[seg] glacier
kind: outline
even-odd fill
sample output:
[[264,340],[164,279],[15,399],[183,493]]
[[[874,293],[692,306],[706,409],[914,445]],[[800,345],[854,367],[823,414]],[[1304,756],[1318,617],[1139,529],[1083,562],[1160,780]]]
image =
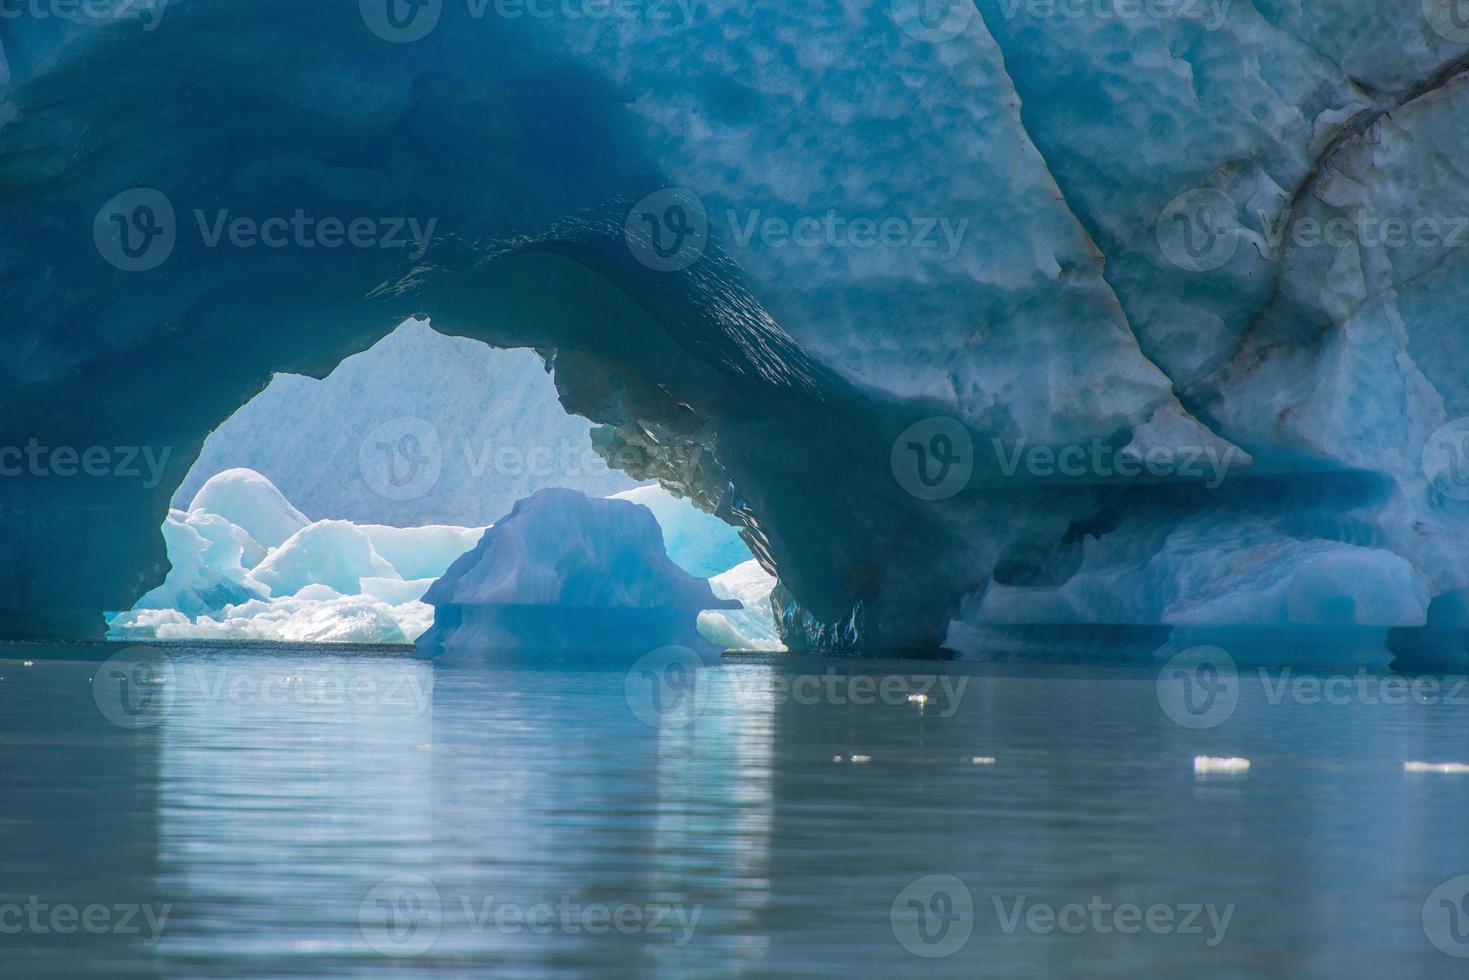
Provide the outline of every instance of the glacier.
[[[985,653],[992,630],[1104,626],[1173,632],[1240,626],[1371,633],[1362,660],[1463,665],[1469,566],[1469,368],[1461,363],[1469,193],[1469,39],[1445,2],[1239,0],[1194,18],[1148,4],[1105,19],[1086,7],[978,0],[924,21],[907,2],[791,6],[767,0],[711,0],[674,24],[650,17],[508,19],[445,2],[409,37],[358,5],[177,3],[148,31],[128,18],[0,22],[0,242],[8,317],[0,358],[0,636],[89,635],[167,580],[172,497],[212,433],[281,373],[321,378],[417,316],[442,333],[536,353],[566,411],[589,421],[593,449],[633,482],[657,481],[736,530],[765,574],[782,640],[793,649],[859,655]],[[373,229],[355,245],[323,233],[327,218]],[[402,424],[373,443],[423,449]],[[156,482],[132,463],[146,450],[163,463]],[[187,602],[218,602],[202,580]],[[298,232],[265,242],[273,220]]]
[[[551,376],[537,353],[523,349],[503,350],[437,332],[426,319],[407,320],[365,351],[346,358],[323,379],[282,373],[208,435],[197,460],[173,495],[172,506],[186,509],[205,481],[226,470],[240,467],[262,474],[311,519],[335,518],[361,525],[483,527],[509,511],[516,501],[548,486],[572,487],[600,497],[631,489],[637,483],[595,452],[590,437],[592,423],[561,408]],[[407,481],[409,461],[398,453],[404,435],[418,440],[425,458],[421,476]],[[389,466],[398,465],[401,485],[394,486]]]

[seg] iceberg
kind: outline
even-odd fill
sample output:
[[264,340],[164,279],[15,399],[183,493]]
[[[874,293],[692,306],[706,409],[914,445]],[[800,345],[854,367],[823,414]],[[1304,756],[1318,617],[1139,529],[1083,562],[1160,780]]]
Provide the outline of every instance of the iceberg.
[[400,577],[392,565],[377,553],[369,536],[350,522],[337,520],[325,520],[310,524],[298,531],[271,552],[253,571],[253,578],[268,587],[272,595],[290,596],[311,585],[324,585],[343,595],[360,594],[362,577]]
[[276,548],[311,522],[262,474],[246,468],[232,468],[215,474],[201,486],[188,506],[189,511],[213,514],[244,530],[257,543],[266,548]]
[[[478,540],[483,528],[358,526],[340,519],[308,522],[263,474],[236,468],[209,480],[194,499],[202,509],[171,511],[164,528],[171,568],[163,584],[146,594],[132,609],[111,618],[108,635],[119,638],[270,640],[288,642],[410,643],[432,625],[432,609],[421,600],[433,581]],[[264,547],[241,527],[201,507],[220,506],[272,540],[293,526],[302,525],[273,547]]]
[[366,595],[342,596],[323,586],[314,586],[289,597],[251,600],[228,607],[216,615],[193,619],[175,609],[135,610],[113,619],[110,635],[119,639],[150,638],[173,640],[256,640],[302,643],[404,644],[430,626],[432,610],[418,602],[391,603]]
[[525,654],[554,656],[646,653],[672,644],[712,652],[696,631],[698,615],[702,610],[739,608],[738,601],[717,599],[708,583],[682,570],[667,557],[658,523],[649,509],[619,499],[593,499],[575,490],[547,489],[517,503],[508,515],[489,528],[474,549],[457,560],[426,594],[423,600],[434,607],[434,626],[418,640],[418,650],[427,657],[447,653],[484,658]]
[[177,610],[186,616],[209,615],[231,605],[267,595],[268,591],[251,577],[247,570],[262,561],[266,551],[240,527],[217,515],[198,511],[185,512],[172,510],[165,522],[163,530],[173,568],[165,582],[140,598],[135,608],[153,610]]
[[751,559],[709,579],[711,589],[716,597],[738,601],[743,608],[735,610],[714,610],[701,612],[698,619],[698,630],[703,637],[717,646],[727,649],[780,651],[785,649],[777,630],[771,604],[771,595],[777,580],[763,569],[758,561]]

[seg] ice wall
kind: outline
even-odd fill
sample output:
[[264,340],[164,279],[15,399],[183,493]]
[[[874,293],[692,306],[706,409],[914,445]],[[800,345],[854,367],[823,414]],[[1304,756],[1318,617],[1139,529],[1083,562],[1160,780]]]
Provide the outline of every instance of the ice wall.
[[312,519],[335,518],[362,524],[487,526],[520,499],[545,486],[571,486],[599,497],[631,488],[635,482],[593,451],[588,420],[567,413],[557,399],[556,388],[542,359],[531,350],[497,350],[471,340],[443,336],[422,320],[408,320],[365,352],[347,358],[324,379],[282,374],[210,434],[197,461],[174,494],[173,505],[183,508],[208,478],[229,468],[244,467],[263,474]]
[[[764,569],[778,573],[780,616],[792,645],[857,654],[932,650],[956,623],[971,630],[1019,616],[1117,618],[1165,627],[1224,617],[1296,617],[1386,629],[1457,620],[1469,578],[1469,504],[1462,480],[1469,376],[1451,352],[1462,344],[1468,38],[1449,5],[1360,0],[1131,6],[1103,18],[1096,6],[979,0],[978,4],[710,2],[651,16],[504,18],[452,3],[418,6],[407,34],[363,6],[197,0],[169,7],[160,22],[14,19],[0,23],[0,257],[11,302],[0,360],[0,445],[90,448],[149,447],[158,472],[57,479],[32,466],[0,486],[0,634],[84,631],[164,580],[160,524],[203,438],[281,370],[320,376],[417,313],[448,333],[545,352],[563,406],[599,424],[592,440],[637,479],[660,478],[739,530]],[[275,248],[219,228],[297,214],[402,230],[401,246],[321,246],[320,229]]]

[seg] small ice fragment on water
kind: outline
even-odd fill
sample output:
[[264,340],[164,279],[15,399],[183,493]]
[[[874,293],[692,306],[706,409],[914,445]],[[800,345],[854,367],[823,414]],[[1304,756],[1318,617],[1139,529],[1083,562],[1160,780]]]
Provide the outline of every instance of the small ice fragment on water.
[[972,757],[972,764],[977,765],[993,765],[996,761],[995,757],[983,756]]
[[1455,762],[1445,763],[1433,763],[1418,761],[1409,761],[1404,763],[1404,771],[1414,773],[1457,774],[1469,774],[1469,764]]
[[871,761],[871,756],[855,754],[851,756],[851,763],[856,764],[867,763]]
[[1194,760],[1194,772],[1199,773],[1241,773],[1249,771],[1251,763],[1248,759],[1236,757],[1220,757],[1198,756]]

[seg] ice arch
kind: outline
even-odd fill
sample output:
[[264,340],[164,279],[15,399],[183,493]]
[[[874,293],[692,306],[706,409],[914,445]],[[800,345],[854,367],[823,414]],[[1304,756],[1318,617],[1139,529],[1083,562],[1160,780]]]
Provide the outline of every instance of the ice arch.
[[[1464,369],[1435,355],[1462,337],[1462,252],[1438,244],[1388,251],[1365,241],[1323,251],[1273,233],[1297,219],[1464,214],[1463,135],[1465,40],[1418,5],[1325,0],[1307,17],[1279,4],[1236,4],[1222,21],[1042,22],[1003,19],[989,1],[936,29],[902,3],[790,4],[737,0],[591,19],[497,17],[495,6],[430,0],[410,38],[376,5],[180,0],[154,18],[0,20],[0,254],[7,320],[0,355],[0,447],[172,449],[156,480],[23,471],[0,482],[0,635],[83,634],[162,577],[162,511],[206,433],[281,370],[319,375],[415,313],[451,333],[549,352],[566,408],[608,425],[607,447],[641,472],[674,482],[741,527],[787,588],[790,636],[828,650],[891,651],[935,646],[960,607],[969,622],[1196,622],[1218,616],[1301,617],[1388,627],[1421,625],[1429,602],[1454,625],[1469,576],[1465,502],[1436,491],[1421,461],[1438,427],[1469,410]],[[1055,480],[1005,462],[1016,449],[1092,447],[1144,457],[1206,452],[1258,466],[1211,488],[1207,473]],[[671,185],[696,190],[716,231],[689,267],[665,272],[635,260],[623,224],[645,195]],[[935,442],[900,434],[927,417],[945,417],[977,447],[966,491],[944,500],[895,478],[890,451]],[[1241,217],[1217,268],[1179,259],[1155,233],[1194,194]],[[370,222],[365,247],[278,241],[297,214]],[[107,252],[113,214],[137,218],[132,233],[163,231],[161,199],[175,215],[165,259]],[[396,219],[418,219],[423,249],[375,247]]]

